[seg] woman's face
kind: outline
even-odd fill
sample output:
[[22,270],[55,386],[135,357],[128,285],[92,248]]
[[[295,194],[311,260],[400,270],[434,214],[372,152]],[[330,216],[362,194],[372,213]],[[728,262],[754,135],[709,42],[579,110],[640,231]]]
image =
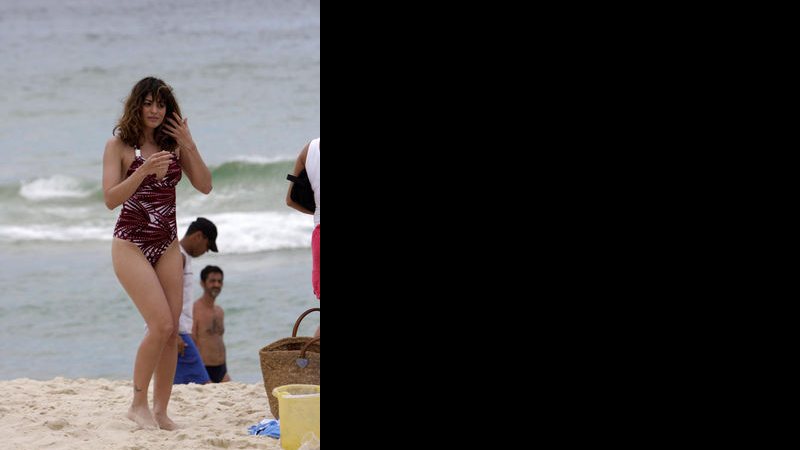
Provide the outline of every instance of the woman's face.
[[156,128],[163,122],[166,112],[166,105],[163,103],[154,101],[152,94],[148,93],[142,107],[142,113],[143,123],[149,128]]

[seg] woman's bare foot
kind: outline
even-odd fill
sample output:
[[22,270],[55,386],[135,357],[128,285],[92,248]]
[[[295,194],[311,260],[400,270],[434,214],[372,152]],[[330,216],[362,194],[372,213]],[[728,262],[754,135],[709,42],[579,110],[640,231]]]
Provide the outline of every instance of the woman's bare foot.
[[154,414],[155,420],[160,428],[165,430],[172,431],[178,429],[178,425],[173,422],[166,414]]
[[134,408],[132,405],[126,415],[126,417],[133,421],[143,428],[157,428],[158,426],[151,413],[149,408],[145,407],[139,408]]

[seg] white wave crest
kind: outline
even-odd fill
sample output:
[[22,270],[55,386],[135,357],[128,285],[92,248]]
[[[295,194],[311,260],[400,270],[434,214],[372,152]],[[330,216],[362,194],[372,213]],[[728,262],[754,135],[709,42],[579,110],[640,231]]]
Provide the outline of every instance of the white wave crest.
[[[215,214],[202,214],[202,216],[210,220],[216,225],[218,230],[217,245],[220,253],[234,253],[239,254],[282,249],[303,248],[310,247],[311,232],[313,231],[313,216],[291,211],[286,213],[280,212],[235,212]],[[178,220],[179,236],[182,237],[189,225],[197,217],[183,217]]]
[[107,227],[91,226],[71,226],[47,225],[29,225],[27,226],[0,226],[0,239],[12,241],[56,241],[63,242],[87,240],[111,240],[113,231]]
[[227,160],[220,164],[221,165],[227,162],[242,162],[256,164],[272,164],[270,163],[293,161],[296,159],[297,155],[291,156],[276,156],[270,157],[258,155],[237,155],[232,158]]
[[21,182],[20,192],[20,196],[29,200],[38,201],[62,198],[88,198],[91,194],[91,190],[82,188],[80,180],[64,175],[55,175],[48,178],[41,178],[28,182]]
[[[312,216],[290,211],[286,212],[237,212],[214,214],[200,214],[216,224],[218,230],[217,245],[220,252],[228,254],[241,254],[284,249],[309,248],[313,222]],[[57,223],[17,225],[0,225],[0,241],[18,242],[23,241],[56,241],[60,242],[79,241],[110,241],[113,236],[114,221],[106,219],[102,221],[95,220],[85,224],[61,224]],[[182,213],[178,220],[178,237],[183,237],[189,225],[197,217]]]

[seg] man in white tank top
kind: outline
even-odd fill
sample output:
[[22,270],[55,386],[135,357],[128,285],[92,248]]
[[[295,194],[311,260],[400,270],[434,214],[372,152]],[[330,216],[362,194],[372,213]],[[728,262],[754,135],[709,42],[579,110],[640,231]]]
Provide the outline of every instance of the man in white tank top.
[[183,296],[183,307],[179,322],[178,358],[174,384],[186,384],[190,383],[203,384],[209,383],[210,380],[203,361],[191,335],[193,324],[193,307],[195,300],[193,293],[193,287],[198,281],[194,276],[192,265],[193,259],[202,255],[210,250],[214,252],[218,251],[216,244],[217,228],[210,220],[200,217],[188,227],[185,235],[180,241],[180,250],[184,261]]

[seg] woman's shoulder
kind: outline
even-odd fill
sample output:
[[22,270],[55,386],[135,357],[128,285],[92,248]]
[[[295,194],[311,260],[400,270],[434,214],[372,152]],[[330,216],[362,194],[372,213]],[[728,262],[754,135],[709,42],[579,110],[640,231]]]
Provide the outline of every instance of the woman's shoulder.
[[107,151],[112,151],[122,153],[126,149],[130,147],[119,137],[115,135],[108,140],[105,147]]

